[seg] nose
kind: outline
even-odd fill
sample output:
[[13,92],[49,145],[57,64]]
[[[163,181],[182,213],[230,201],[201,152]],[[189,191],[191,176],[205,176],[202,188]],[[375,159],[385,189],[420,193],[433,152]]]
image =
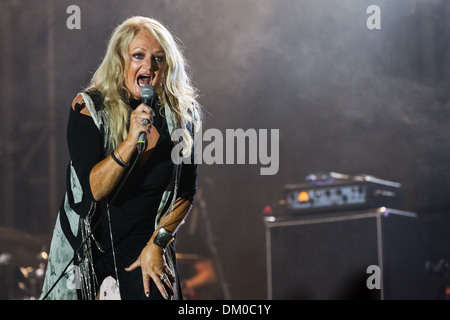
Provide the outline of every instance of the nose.
[[143,60],[142,68],[146,71],[151,71],[152,66],[151,59],[150,57],[145,57]]
[[159,70],[159,66],[157,62],[155,60],[153,56],[151,59],[151,71],[153,71],[154,72]]
[[143,68],[146,70],[150,71],[148,72],[153,72],[158,71],[158,65],[153,56],[149,56],[151,57],[146,57],[144,60]]

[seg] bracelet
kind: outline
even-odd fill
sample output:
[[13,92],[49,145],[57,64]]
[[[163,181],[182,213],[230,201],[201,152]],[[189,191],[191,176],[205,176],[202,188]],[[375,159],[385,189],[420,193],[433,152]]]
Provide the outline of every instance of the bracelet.
[[126,163],[121,156],[119,152],[118,148],[116,149],[117,155],[119,160],[127,166],[130,164],[128,163]]
[[117,158],[114,153],[114,150],[111,154],[112,159],[120,166],[124,168],[128,165],[127,164],[123,162],[118,159]]
[[173,235],[170,232],[163,228],[161,228],[158,232],[153,241],[153,243],[165,250],[166,248],[174,239]]

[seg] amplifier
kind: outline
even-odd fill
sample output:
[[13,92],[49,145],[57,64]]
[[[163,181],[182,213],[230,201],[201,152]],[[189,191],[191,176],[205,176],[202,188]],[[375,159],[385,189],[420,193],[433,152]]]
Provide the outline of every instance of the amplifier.
[[[429,286],[429,277],[425,267],[428,255],[426,235],[419,222],[416,213],[387,208],[372,208],[357,210],[341,211],[328,215],[326,213],[293,217],[279,219],[275,217],[266,217],[264,222],[266,226],[266,250],[268,299],[279,300],[421,300],[432,298],[434,289]],[[368,266],[379,267],[378,287],[368,287],[369,279],[375,280],[373,270],[369,272]]]
[[347,179],[333,179],[332,182],[322,183],[318,183],[314,181],[308,183],[284,185],[284,189],[286,202],[285,205],[288,213],[294,214],[299,213],[342,210],[368,208],[387,207],[395,209],[400,209],[401,205],[401,184],[397,182],[388,181],[366,175],[364,176],[358,176]]

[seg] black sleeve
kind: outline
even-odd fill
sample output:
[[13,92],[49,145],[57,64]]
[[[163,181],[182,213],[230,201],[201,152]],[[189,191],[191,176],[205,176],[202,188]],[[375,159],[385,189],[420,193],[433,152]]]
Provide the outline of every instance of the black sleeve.
[[[177,197],[182,198],[191,202],[193,204],[197,188],[197,177],[198,165],[194,163],[194,159],[195,159],[194,155],[196,151],[193,145],[191,155],[191,164],[181,163],[181,172],[179,184],[178,188]],[[195,141],[194,137],[194,130],[192,124],[189,128],[193,141]]]
[[197,188],[197,164],[184,164],[184,162],[181,166],[181,172],[177,196],[193,203]]
[[71,108],[70,111],[67,129],[67,140],[70,157],[70,159],[80,181],[83,191],[83,201],[88,200],[95,201],[92,194],[89,181],[90,172],[97,163],[104,159],[103,138],[101,133],[90,116],[79,113]]

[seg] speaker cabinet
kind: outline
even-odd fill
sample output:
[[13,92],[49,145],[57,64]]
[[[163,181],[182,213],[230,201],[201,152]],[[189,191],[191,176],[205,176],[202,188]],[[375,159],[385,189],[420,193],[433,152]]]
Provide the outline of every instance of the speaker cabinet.
[[428,295],[426,279],[426,243],[415,213],[381,207],[367,210],[317,214],[292,218],[266,217],[265,223],[266,231],[267,275],[268,299],[291,300],[297,299],[318,300],[348,300],[353,299],[376,300],[401,300],[426,299]]

